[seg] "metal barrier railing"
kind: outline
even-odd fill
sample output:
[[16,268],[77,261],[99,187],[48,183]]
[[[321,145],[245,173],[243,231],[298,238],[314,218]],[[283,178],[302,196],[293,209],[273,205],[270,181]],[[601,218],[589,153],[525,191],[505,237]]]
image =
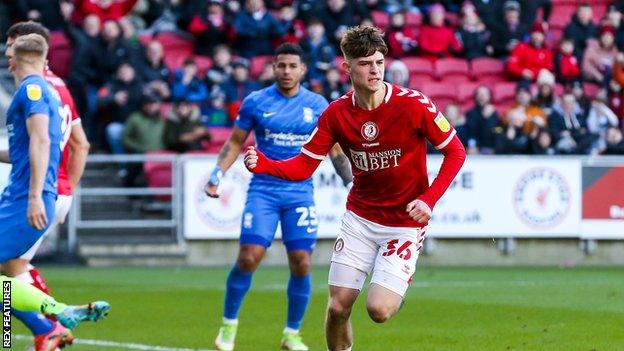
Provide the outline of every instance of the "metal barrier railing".
[[[181,189],[181,169],[178,165],[179,157],[174,154],[146,154],[144,155],[90,155],[87,160],[87,166],[95,164],[115,164],[119,165],[132,163],[157,162],[169,163],[171,171],[171,186],[154,188],[148,187],[134,187],[130,188],[122,187],[84,187],[79,185],[75,188],[73,203],[68,220],[68,237],[67,244],[69,252],[77,252],[77,232],[81,229],[123,229],[146,228],[171,228],[175,233],[176,240],[179,245],[184,245],[181,228],[182,198],[181,192],[175,189]],[[82,207],[85,196],[115,197],[120,196],[148,196],[151,195],[171,195],[168,204],[171,208],[171,218],[158,220],[150,219],[102,219],[92,220],[83,218]]]

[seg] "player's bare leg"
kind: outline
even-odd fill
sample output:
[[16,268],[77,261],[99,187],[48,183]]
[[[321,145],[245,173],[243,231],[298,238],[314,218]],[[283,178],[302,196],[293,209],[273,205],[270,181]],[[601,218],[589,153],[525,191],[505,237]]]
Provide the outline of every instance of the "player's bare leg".
[[349,320],[353,305],[359,294],[359,290],[348,288],[329,285],[330,295],[328,305],[325,328],[326,328],[326,338],[328,350],[333,351],[342,351],[351,349],[353,342],[353,337],[351,325]]
[[237,264],[240,269],[245,272],[251,273],[255,271],[259,265],[263,258],[266,252],[266,248],[260,245],[246,244],[242,244],[240,247],[238,256],[237,260]]
[[383,323],[399,311],[403,298],[403,297],[395,292],[388,289],[378,284],[372,283],[369,288],[366,304],[368,313],[372,320],[377,323]]

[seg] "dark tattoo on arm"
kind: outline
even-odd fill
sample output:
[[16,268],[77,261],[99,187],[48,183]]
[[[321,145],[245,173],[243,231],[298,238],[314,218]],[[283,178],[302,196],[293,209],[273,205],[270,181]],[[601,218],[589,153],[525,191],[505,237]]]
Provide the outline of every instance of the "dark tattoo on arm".
[[226,142],[223,146],[218,156],[217,164],[221,164],[222,161],[227,158],[228,155],[230,151],[230,146],[228,142]]
[[353,178],[351,170],[351,166],[349,160],[345,154],[341,153],[336,154],[331,156],[331,160],[336,172],[341,178],[345,186],[351,182]]

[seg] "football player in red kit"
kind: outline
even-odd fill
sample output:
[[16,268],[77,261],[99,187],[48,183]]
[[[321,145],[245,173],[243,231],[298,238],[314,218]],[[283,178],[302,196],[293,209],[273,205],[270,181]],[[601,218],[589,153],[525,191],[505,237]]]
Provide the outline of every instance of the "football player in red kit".
[[[369,315],[375,322],[383,323],[399,310],[413,274],[432,210],[459,171],[466,157],[465,150],[453,128],[431,100],[420,92],[384,82],[384,57],[388,50],[380,31],[375,27],[361,26],[349,29],[341,41],[341,47],[345,60],[343,67],[349,73],[354,89],[330,104],[320,117],[317,127],[298,155],[285,161],[273,161],[251,146],[245,154],[245,166],[254,173],[264,173],[290,180],[300,180],[310,177],[321,161],[337,141],[350,159],[354,180],[347,201],[347,211],[343,218],[341,230],[335,243],[328,281],[330,292],[326,323],[326,337],[329,350],[352,350],[352,332],[349,320],[352,307],[368,274],[373,273],[366,303]],[[426,163],[426,146],[427,140],[444,154],[444,160],[435,180],[429,186]]]

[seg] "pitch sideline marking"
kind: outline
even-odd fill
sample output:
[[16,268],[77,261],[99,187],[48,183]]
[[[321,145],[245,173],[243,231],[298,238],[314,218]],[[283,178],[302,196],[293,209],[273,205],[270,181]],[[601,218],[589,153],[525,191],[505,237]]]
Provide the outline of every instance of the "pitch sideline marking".
[[[214,350],[201,349],[179,348],[174,348],[163,346],[157,346],[147,345],[135,343],[126,343],[103,340],[85,339],[79,338],[75,338],[72,344],[81,345],[86,345],[106,347],[113,347],[129,349],[133,350],[152,351],[216,351]],[[32,340],[32,336],[21,335],[17,334],[12,336],[16,340]]]

